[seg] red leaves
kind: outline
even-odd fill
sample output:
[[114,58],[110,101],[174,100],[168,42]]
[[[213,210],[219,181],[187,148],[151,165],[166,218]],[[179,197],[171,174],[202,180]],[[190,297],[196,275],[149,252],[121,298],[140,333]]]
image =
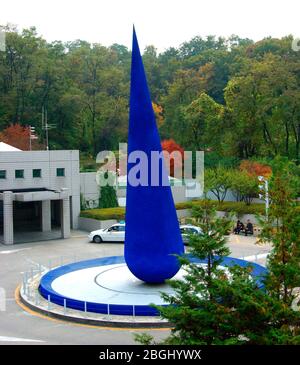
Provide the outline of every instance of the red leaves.
[[[11,124],[10,126],[5,129],[1,132],[0,133],[0,141],[1,141],[19,149],[24,150],[29,150],[30,148],[30,128],[27,126],[22,126],[19,124]],[[39,144],[36,140],[32,140],[32,150],[35,150],[40,149],[41,146]]]
[[[184,149],[172,139],[167,139],[169,140],[163,140],[162,143],[162,149],[170,154],[171,154],[176,151],[180,153],[176,155],[174,153],[174,157],[173,159],[171,155],[170,162],[170,176],[174,176],[174,171],[178,169],[182,169],[183,165],[184,155]],[[166,163],[168,162],[166,158]]]
[[245,172],[254,177],[259,176],[269,177],[272,173],[272,170],[270,166],[253,161],[247,160],[243,160],[240,165],[240,170]]

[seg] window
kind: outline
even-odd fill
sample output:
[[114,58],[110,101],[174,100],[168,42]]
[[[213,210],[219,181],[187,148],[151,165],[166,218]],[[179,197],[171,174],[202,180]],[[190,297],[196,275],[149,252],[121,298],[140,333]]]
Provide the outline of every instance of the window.
[[32,172],[32,177],[35,178],[41,178],[41,169],[33,169]]
[[65,175],[65,168],[57,168],[56,171],[56,176],[59,177],[64,177]]
[[0,170],[0,179],[6,179],[6,170]]
[[15,178],[24,178],[24,170],[15,170]]
[[117,226],[113,226],[109,228],[108,231],[110,232],[115,231],[113,232],[119,231],[119,227]]

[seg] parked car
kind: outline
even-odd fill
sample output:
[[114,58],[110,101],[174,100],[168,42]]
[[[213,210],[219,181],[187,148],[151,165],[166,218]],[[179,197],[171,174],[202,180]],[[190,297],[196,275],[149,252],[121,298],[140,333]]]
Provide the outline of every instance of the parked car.
[[124,242],[125,238],[125,223],[116,223],[118,224],[114,224],[108,228],[104,229],[100,229],[95,231],[92,231],[88,236],[89,240],[94,242],[96,243],[100,243],[104,241],[113,242]]
[[192,225],[186,224],[188,225],[180,225],[180,229],[183,240],[184,243],[187,244],[189,240],[189,236],[192,234],[195,234],[202,235],[203,233],[200,227]]
[[[125,238],[125,223],[120,223],[114,224],[108,228],[104,229],[100,229],[92,232],[88,235],[89,240],[96,243],[107,242],[124,242]],[[191,234],[203,234],[200,228],[196,226],[190,225],[180,225],[180,229],[184,243],[188,243],[190,233]]]

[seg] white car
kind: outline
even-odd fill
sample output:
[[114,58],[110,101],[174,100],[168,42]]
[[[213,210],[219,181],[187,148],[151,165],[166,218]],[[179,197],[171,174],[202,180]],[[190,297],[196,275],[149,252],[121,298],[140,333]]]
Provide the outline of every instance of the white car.
[[202,235],[203,233],[200,227],[188,224],[186,225],[180,225],[180,229],[183,240],[183,241],[186,245],[189,241],[189,236],[192,234]]
[[94,231],[91,232],[88,236],[89,240],[94,242],[96,243],[100,243],[104,241],[113,242],[124,242],[125,238],[125,223],[116,223],[118,224],[114,224],[110,227],[105,229],[101,229]]
[[[107,242],[124,242],[125,238],[125,223],[117,223],[105,229],[101,229],[91,232],[88,236],[89,240],[96,243]],[[201,228],[191,225],[180,225],[180,229],[184,243],[188,243],[190,233],[191,234],[202,234]]]

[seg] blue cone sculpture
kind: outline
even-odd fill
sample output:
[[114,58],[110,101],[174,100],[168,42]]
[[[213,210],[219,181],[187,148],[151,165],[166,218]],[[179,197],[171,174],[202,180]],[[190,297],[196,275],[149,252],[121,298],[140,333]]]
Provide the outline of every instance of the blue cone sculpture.
[[[177,216],[165,165],[162,159],[158,169],[151,169],[151,151],[162,151],[160,139],[155,119],[143,64],[135,32],[133,29],[133,40],[131,74],[130,106],[128,142],[127,184],[126,207],[125,259],[130,271],[139,279],[148,283],[161,283],[173,277],[180,269],[180,265],[177,256],[183,254],[184,249]],[[142,185],[137,185],[131,181],[139,164],[147,170],[147,185],[144,178]],[[138,159],[132,163],[130,156],[133,151],[142,151],[148,158],[148,164]],[[151,182],[154,175],[159,176],[159,183],[154,186]],[[137,178],[141,177],[138,171]]]

